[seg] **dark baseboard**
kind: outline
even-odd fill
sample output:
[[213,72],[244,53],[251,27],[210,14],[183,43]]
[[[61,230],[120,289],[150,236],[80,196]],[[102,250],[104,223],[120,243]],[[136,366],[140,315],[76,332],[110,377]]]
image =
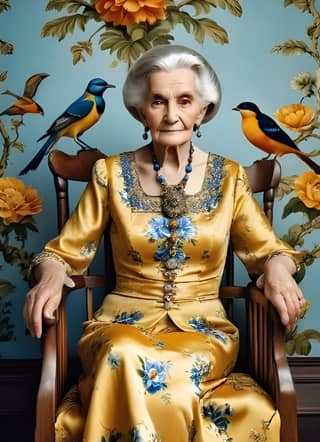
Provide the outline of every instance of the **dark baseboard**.
[[0,440],[3,442],[34,442],[35,410],[36,397],[40,376],[41,361],[38,359],[0,359]]
[[308,442],[319,439],[320,431],[320,358],[312,357],[289,357],[289,363],[297,392],[298,412],[299,442]]
[[[36,395],[40,377],[41,361],[37,359],[0,359],[0,439],[4,442],[33,442]],[[308,442],[318,439],[320,432],[320,358],[310,357],[289,357],[289,363],[297,390],[299,435],[299,442]]]

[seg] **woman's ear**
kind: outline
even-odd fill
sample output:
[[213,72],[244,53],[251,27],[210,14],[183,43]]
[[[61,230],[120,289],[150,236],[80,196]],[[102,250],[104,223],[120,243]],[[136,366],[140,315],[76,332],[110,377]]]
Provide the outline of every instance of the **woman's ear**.
[[208,106],[207,104],[206,106],[202,107],[197,118],[196,123],[196,124],[201,125],[203,119],[207,112]]
[[142,109],[137,108],[136,110],[137,110],[139,117],[139,118],[141,122],[144,126],[148,126],[145,116],[144,111],[143,113]]

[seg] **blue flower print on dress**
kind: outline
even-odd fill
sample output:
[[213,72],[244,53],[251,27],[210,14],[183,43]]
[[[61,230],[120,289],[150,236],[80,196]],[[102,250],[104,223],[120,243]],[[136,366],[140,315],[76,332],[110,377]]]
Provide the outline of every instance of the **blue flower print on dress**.
[[[157,241],[161,239],[167,239],[170,237],[171,233],[169,226],[170,219],[162,216],[154,218],[149,222],[150,228],[146,233],[146,235],[149,239],[153,241]],[[175,231],[180,238],[186,240],[190,240],[195,238],[196,231],[196,227],[192,223],[190,217],[182,217],[177,220],[177,226]]]
[[146,233],[146,235],[150,240],[155,241],[159,240],[160,239],[169,238],[170,236],[170,230],[168,226],[168,218],[164,217],[160,217],[154,218],[149,222],[150,228]]
[[116,432],[116,430],[112,430],[111,432],[110,430],[110,434],[107,439],[104,435],[103,437],[102,435],[101,442],[120,442],[121,438],[122,440],[123,434],[120,432]]
[[138,311],[132,313],[124,312],[118,313],[115,317],[112,322],[115,323],[132,325],[139,321],[143,316],[142,312]]
[[202,412],[204,417],[208,419],[214,426],[218,431],[220,433],[227,433],[228,426],[229,424],[229,420],[227,416],[231,416],[234,415],[234,411],[229,404],[226,403],[224,406],[217,406],[215,402],[211,403],[213,404],[206,405],[202,407]]
[[200,385],[203,380],[204,377],[210,372],[211,368],[211,364],[209,360],[197,356],[193,365],[190,371],[190,378],[193,384],[195,392],[198,395],[202,394],[201,393]]
[[136,427],[130,431],[130,440],[133,442],[145,442],[145,440],[142,436],[140,430]]
[[178,221],[178,227],[176,228],[176,232],[179,236],[179,237],[183,238],[187,240],[191,240],[195,238],[196,229],[194,225],[192,223],[190,218],[188,217],[181,217]]
[[208,334],[213,336],[224,344],[226,345],[227,343],[227,339],[225,334],[221,331],[209,327],[205,318],[195,317],[194,317],[189,320],[189,324],[198,332]]
[[166,377],[170,365],[168,362],[146,359],[139,358],[141,363],[141,369],[137,370],[142,379],[143,384],[147,392],[151,394],[154,394],[158,392],[167,388]]
[[114,370],[116,369],[120,366],[121,362],[121,359],[117,355],[110,353],[108,356],[107,360],[109,365],[113,371]]

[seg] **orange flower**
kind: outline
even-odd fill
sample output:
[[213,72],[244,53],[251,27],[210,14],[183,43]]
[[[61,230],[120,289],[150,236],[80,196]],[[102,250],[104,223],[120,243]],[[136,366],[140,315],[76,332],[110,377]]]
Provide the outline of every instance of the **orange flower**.
[[95,6],[96,9],[103,21],[112,23],[115,25],[130,25],[142,22],[147,22],[152,25],[158,20],[163,20],[165,17],[165,12],[166,4],[165,0],[97,0]]
[[295,188],[295,192],[299,199],[304,203],[306,207],[320,210],[320,175],[315,173],[312,171],[304,171],[294,182]]
[[277,120],[284,126],[294,131],[300,131],[306,129],[310,126],[314,119],[314,112],[308,105],[300,104],[296,103],[279,108],[274,114]]
[[20,223],[27,216],[39,213],[42,209],[42,200],[35,189],[30,186],[25,185],[21,180],[13,177],[7,177],[5,178],[0,178],[0,218],[2,218],[5,225],[8,225],[12,223]]

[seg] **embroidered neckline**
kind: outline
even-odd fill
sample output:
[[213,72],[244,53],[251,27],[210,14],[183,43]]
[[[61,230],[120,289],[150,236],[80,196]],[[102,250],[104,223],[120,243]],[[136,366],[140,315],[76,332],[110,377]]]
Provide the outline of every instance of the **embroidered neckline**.
[[[135,184],[137,184],[139,188],[139,193],[143,193],[146,198],[160,198],[160,193],[159,195],[155,195],[149,194],[145,191],[141,184],[137,170],[137,164],[135,158],[135,153],[133,150],[132,152],[128,152],[127,154],[130,160],[132,173],[134,177]],[[203,190],[207,183],[209,174],[210,174],[210,156],[215,155],[211,153],[208,153],[208,155],[205,168],[205,172],[203,177],[202,184],[200,190],[196,192],[191,194],[186,192],[185,194],[187,198],[189,198],[198,197],[203,191]]]
[[[120,166],[121,170],[120,175],[124,182],[123,190],[119,192],[123,201],[126,205],[130,206],[133,211],[156,212],[161,212],[161,202],[160,195],[153,195],[147,194],[141,185],[137,170],[134,152],[132,151],[120,154]],[[188,207],[188,211],[196,213],[203,212],[209,212],[217,206],[222,195],[221,190],[221,184],[224,173],[223,168],[225,159],[221,156],[210,152],[208,155],[206,167],[201,189],[197,192],[193,194],[186,193],[186,202]]]

